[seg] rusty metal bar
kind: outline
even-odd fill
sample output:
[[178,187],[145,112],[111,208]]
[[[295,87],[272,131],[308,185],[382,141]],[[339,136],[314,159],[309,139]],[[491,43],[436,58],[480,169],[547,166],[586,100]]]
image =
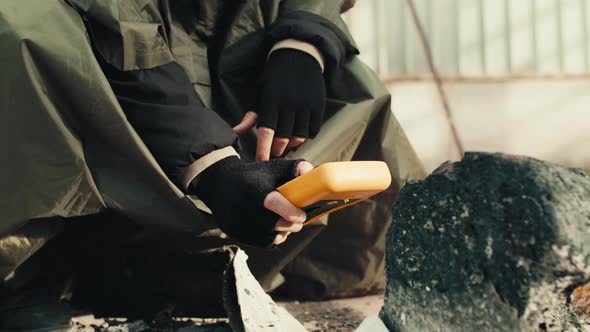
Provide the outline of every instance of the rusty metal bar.
[[580,0],[581,27],[581,39],[583,57],[584,65],[584,69],[586,72],[590,71],[589,55],[588,34],[588,28],[587,5],[587,0]]
[[[372,11],[373,13],[373,31],[375,38],[375,45],[377,46],[379,42],[381,36],[380,19],[380,11],[379,7],[380,7],[379,1],[373,1]],[[374,61],[375,67],[374,69],[377,73],[382,74],[381,67],[381,47],[374,47]]]
[[530,15],[529,17],[531,25],[531,62],[533,70],[538,71],[539,67],[538,46],[538,41],[537,36],[538,34],[536,8],[536,0],[530,0],[529,5]]
[[443,85],[439,75],[434,64],[431,50],[427,40],[422,26],[419,19],[414,2],[413,0],[407,0],[408,6],[410,10],[417,32],[420,41],[430,70],[433,78],[436,84],[439,95],[447,120],[454,141],[459,153],[459,158],[462,158],[465,150],[457,130]]
[[399,0],[400,24],[400,44],[401,50],[399,53],[401,58],[402,68],[402,73],[409,73],[407,62],[406,47],[408,44],[407,40],[406,23],[406,8],[405,1]]
[[479,19],[478,30],[479,28],[480,60],[481,70],[483,74],[487,74],[487,50],[485,30],[485,18],[483,0],[478,0],[478,11]]
[[458,0],[453,0],[452,14],[453,16],[451,21],[453,26],[453,55],[455,63],[455,71],[460,74],[461,68],[460,46],[459,19],[459,9]]
[[555,7],[556,29],[556,35],[558,62],[559,70],[562,71],[564,70],[564,52],[563,33],[562,10],[562,0],[555,0]]
[[512,70],[512,46],[511,41],[512,43],[511,20],[511,13],[509,0],[504,0],[504,30],[506,65],[506,71],[510,73]]
[[[508,75],[497,75],[475,76],[439,76],[440,80],[443,82],[457,83],[455,82],[480,82],[484,83],[493,82],[501,82],[521,80],[561,80],[565,81],[570,80],[590,80],[590,73],[563,73],[547,74],[525,73],[513,73]],[[382,80],[385,84],[393,84],[403,82],[409,82],[430,81],[433,79],[428,75],[396,75],[383,77]]]

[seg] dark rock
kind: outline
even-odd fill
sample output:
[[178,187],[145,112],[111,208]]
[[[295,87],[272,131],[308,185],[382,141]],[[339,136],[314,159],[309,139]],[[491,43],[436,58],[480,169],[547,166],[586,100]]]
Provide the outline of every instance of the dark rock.
[[462,162],[444,164],[425,180],[408,183],[402,191],[394,212],[394,220],[387,236],[387,286],[385,303],[380,316],[391,331],[583,331],[590,327],[580,320],[572,309],[570,295],[575,288],[590,279],[590,177],[581,171],[547,163],[531,158],[485,153],[467,153]]

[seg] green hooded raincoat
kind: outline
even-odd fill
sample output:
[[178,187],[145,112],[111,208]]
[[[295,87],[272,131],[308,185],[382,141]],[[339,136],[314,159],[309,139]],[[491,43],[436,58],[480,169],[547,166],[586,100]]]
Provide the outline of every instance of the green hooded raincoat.
[[[355,47],[340,14],[353,5],[349,0],[249,0],[235,1],[201,0],[69,0],[0,0],[0,150],[3,154],[0,170],[0,280],[10,287],[23,284],[15,278],[32,255],[63,230],[71,217],[116,211],[140,223],[189,234],[196,253],[231,243],[216,227],[202,202],[196,197],[187,196],[170,182],[127,120],[95,58],[89,39],[105,59],[122,70],[152,68],[175,61],[183,67],[204,104],[218,112],[231,126],[237,124],[246,111],[253,110],[258,78],[266,57],[265,36],[268,27],[280,17],[294,11],[310,12],[328,19],[346,36],[350,49]],[[384,235],[391,222],[392,206],[399,190],[406,180],[424,176],[421,164],[390,109],[390,95],[377,76],[354,55],[350,54],[326,72],[327,94],[327,119],[318,136],[289,154],[287,158],[304,158],[316,165],[327,162],[353,160],[385,160],[391,169],[393,182],[387,191],[359,204],[335,213],[291,236],[285,245],[274,251],[246,248],[252,270],[267,290],[281,285],[302,297],[330,297],[363,294],[384,289]],[[240,138],[243,155],[253,154],[255,139],[254,132]]]

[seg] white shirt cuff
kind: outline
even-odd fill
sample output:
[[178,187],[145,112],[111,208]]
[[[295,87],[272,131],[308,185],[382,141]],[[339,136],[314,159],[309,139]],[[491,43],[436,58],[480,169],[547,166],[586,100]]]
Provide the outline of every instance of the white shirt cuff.
[[325,61],[323,56],[319,50],[313,45],[309,43],[294,39],[286,39],[276,43],[271,49],[267,56],[267,60],[273,52],[280,49],[288,48],[298,50],[306,53],[310,55],[317,61],[320,66],[323,74],[325,65],[324,66]]
[[184,173],[181,178],[182,189],[186,191],[190,183],[201,173],[207,168],[212,165],[221,160],[231,156],[235,156],[240,157],[239,155],[231,145],[227,147],[213,151],[206,155],[200,158],[194,162],[185,169]]

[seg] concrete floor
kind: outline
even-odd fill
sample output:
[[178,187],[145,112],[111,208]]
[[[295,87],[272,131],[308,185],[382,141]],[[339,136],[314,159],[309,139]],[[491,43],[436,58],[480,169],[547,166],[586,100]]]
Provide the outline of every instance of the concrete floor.
[[301,302],[297,301],[289,302],[278,302],[278,304],[288,310],[296,319],[300,321],[309,332],[324,331],[354,331],[366,317],[378,314],[383,304],[383,295],[374,295],[362,297],[339,299],[335,300],[311,302]]
[[[383,304],[383,295],[373,295],[364,297],[337,299],[337,300],[305,302],[293,301],[282,301],[276,302],[291,313],[310,332],[328,331],[345,332],[354,331],[366,317],[378,314]],[[169,322],[168,326],[155,329],[142,321],[129,322],[125,319],[98,319],[90,315],[75,317],[76,327],[71,330],[78,332],[112,332],[149,330],[156,331],[192,332],[227,331],[232,330],[224,326],[228,319],[186,319],[174,322]]]

